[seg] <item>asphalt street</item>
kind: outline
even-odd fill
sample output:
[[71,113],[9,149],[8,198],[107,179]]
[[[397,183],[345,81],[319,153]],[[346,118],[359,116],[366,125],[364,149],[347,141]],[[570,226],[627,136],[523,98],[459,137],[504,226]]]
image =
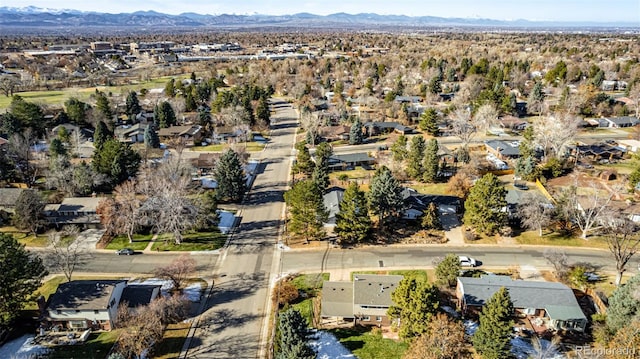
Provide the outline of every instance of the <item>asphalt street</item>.
[[241,221],[214,270],[214,285],[212,293],[207,300],[205,310],[199,319],[195,334],[190,340],[188,352],[182,355],[188,358],[253,358],[264,357],[267,341],[265,328],[269,312],[269,284],[277,273],[279,264],[275,245],[277,241],[284,207],[283,195],[286,190],[290,172],[291,152],[296,126],[297,114],[289,104],[283,102],[274,104],[276,112],[272,119],[272,130],[269,144],[261,153],[251,157],[261,161],[254,184],[240,211]]

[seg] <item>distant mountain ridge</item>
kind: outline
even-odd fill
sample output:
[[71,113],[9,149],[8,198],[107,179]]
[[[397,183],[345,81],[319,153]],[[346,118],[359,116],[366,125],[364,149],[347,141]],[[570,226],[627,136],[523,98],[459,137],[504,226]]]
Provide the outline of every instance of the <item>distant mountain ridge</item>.
[[440,26],[509,27],[589,26],[594,27],[638,27],[638,23],[558,22],[531,21],[519,19],[511,21],[474,18],[449,18],[429,16],[385,15],[370,13],[362,13],[356,14],[338,13],[327,15],[318,15],[307,13],[302,13],[287,15],[244,15],[226,14],[212,15],[192,13],[184,13],[177,15],[164,14],[152,10],[117,14],[79,11],[75,10],[41,8],[30,6],[21,8],[4,6],[0,8],[0,27],[32,27],[36,28],[51,27],[108,27],[112,26],[125,27],[255,27],[273,26],[278,27],[308,27],[312,28],[337,27],[369,28],[373,26],[422,27]]

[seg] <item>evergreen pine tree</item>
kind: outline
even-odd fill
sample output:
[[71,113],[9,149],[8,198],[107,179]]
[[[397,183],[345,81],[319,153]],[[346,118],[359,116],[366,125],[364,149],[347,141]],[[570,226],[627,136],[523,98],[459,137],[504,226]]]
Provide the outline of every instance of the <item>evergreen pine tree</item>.
[[406,158],[407,154],[407,137],[404,135],[400,135],[396,141],[394,143],[390,149],[393,155],[393,160],[397,162],[401,162],[402,161]]
[[67,150],[62,142],[59,138],[54,138],[51,142],[49,148],[49,155],[52,157],[57,157],[61,155],[63,156],[67,154]]
[[147,148],[159,148],[160,146],[160,141],[157,133],[154,128],[153,124],[149,124],[145,129],[144,134],[144,143]]
[[457,278],[460,274],[461,264],[458,256],[452,253],[448,253],[445,257],[435,268],[435,274],[439,285],[444,285],[452,287],[456,285]]
[[216,195],[218,199],[234,202],[240,201],[243,197],[246,191],[246,182],[243,168],[238,154],[234,151],[230,149],[223,153],[214,170],[213,176],[217,183]]
[[640,274],[637,274],[629,279],[626,283],[615,290],[609,299],[609,307],[607,310],[607,316],[606,321],[608,329],[615,333],[622,328],[632,320],[640,320]]
[[439,131],[437,122],[438,120],[438,116],[437,112],[435,108],[427,108],[423,113],[420,118],[419,124],[418,125],[421,130],[433,136],[437,135]]
[[402,209],[404,204],[402,194],[403,190],[398,180],[394,178],[390,169],[385,166],[381,166],[375,173],[371,181],[368,199],[370,208],[373,213],[379,216],[379,222],[380,228],[384,228],[384,223],[390,215],[399,213]]
[[406,339],[416,337],[426,332],[431,319],[437,312],[439,305],[439,292],[437,288],[424,280],[418,280],[414,277],[405,277],[400,282],[397,288],[392,292],[391,296],[394,304],[388,310],[388,315],[399,323],[399,334],[401,338]]
[[103,92],[97,91],[96,94],[96,108],[102,116],[104,120],[108,122],[112,122],[114,116],[109,100]]
[[471,189],[466,201],[465,206],[464,223],[469,226],[474,227],[477,231],[487,234],[492,234],[499,228],[505,224],[507,219],[507,215],[503,208],[507,206],[506,198],[506,190],[495,175],[489,173],[480,178]]
[[349,144],[352,145],[357,145],[362,143],[363,141],[363,127],[359,117],[357,117],[352,125],[350,129],[349,138]]
[[438,175],[439,163],[438,150],[439,148],[437,140],[431,139],[427,144],[424,155],[423,166],[423,173],[422,178],[424,182],[432,183],[436,182]]
[[423,158],[425,155],[425,148],[426,146],[424,138],[420,135],[419,135],[412,138],[407,158],[407,175],[413,179],[421,179],[424,172],[423,163]]
[[158,124],[159,128],[167,128],[172,126],[176,124],[177,122],[175,113],[170,103],[164,100],[160,105],[157,105],[154,109],[154,121]]
[[288,225],[288,229],[292,234],[302,236],[308,241],[311,239],[321,239],[325,234],[323,226],[328,217],[328,213],[324,205],[323,197],[315,183],[311,180],[304,180],[296,183],[290,190],[285,193],[284,198],[291,216]]
[[433,202],[429,204],[421,217],[421,226],[426,229],[441,229],[442,227],[439,218],[438,206]]
[[129,120],[133,121],[134,120],[136,115],[140,113],[142,109],[139,103],[139,101],[137,95],[135,91],[130,91],[126,99],[126,106],[125,111],[129,119]]
[[270,123],[270,111],[268,101],[268,97],[264,96],[262,96],[259,101],[256,107],[256,117],[260,124],[264,126],[268,126]]
[[329,178],[329,159],[332,154],[332,148],[328,143],[324,142],[317,146],[315,155],[316,157],[316,162],[312,177],[314,182],[322,194],[328,187],[330,183]]
[[502,286],[490,299],[483,308],[479,318],[480,323],[478,329],[472,338],[472,340],[475,350],[485,359],[506,359],[512,357],[511,350],[511,340],[513,328],[513,324],[512,317],[514,313],[514,308],[508,290]]
[[307,176],[311,175],[314,169],[314,164],[312,160],[310,155],[309,150],[306,146],[306,142],[304,141],[296,143],[295,148],[297,151],[296,163],[293,169],[294,173],[301,173]]
[[93,139],[93,143],[94,147],[98,150],[102,148],[103,144],[108,140],[112,138],[113,136],[111,132],[103,121],[99,121],[96,126]]
[[176,93],[175,83],[175,79],[171,78],[167,83],[164,90],[165,91],[165,95],[171,98],[175,97]]
[[278,321],[278,332],[279,336],[278,341],[276,359],[315,359],[317,354],[308,346],[306,337],[308,333],[307,322],[297,310],[290,309],[279,314]]
[[369,237],[371,233],[372,225],[368,210],[365,192],[361,191],[356,183],[352,183],[347,187],[342,200],[339,204],[339,211],[336,215],[336,224],[335,231],[339,238],[340,243],[361,243],[366,241]]

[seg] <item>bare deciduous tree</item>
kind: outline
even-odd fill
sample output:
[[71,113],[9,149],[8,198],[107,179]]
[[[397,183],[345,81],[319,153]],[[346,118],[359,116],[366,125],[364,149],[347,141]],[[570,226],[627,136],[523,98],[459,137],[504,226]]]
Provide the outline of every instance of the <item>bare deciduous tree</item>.
[[598,228],[606,218],[610,210],[610,203],[616,197],[620,189],[611,191],[605,189],[601,189],[596,183],[591,183],[589,188],[586,188],[584,195],[580,195],[577,190],[577,183],[564,191],[563,196],[566,200],[564,209],[569,217],[581,231],[581,239],[587,239],[589,232]]
[[537,195],[527,194],[523,198],[522,202],[517,206],[518,214],[524,226],[531,230],[538,230],[539,236],[542,237],[543,233],[543,229],[549,225],[551,220],[551,209],[543,197]]
[[65,226],[60,232],[52,231],[48,232],[48,238],[50,250],[45,253],[44,260],[48,267],[53,271],[63,273],[69,283],[76,268],[76,267],[85,263],[89,260],[90,255],[85,249],[81,247],[77,239],[80,229],[76,226]]
[[618,219],[611,222],[612,223],[607,229],[607,233],[605,237],[610,251],[612,254],[616,262],[616,278],[615,283],[619,286],[621,282],[622,276],[630,259],[636,254],[640,245],[640,235],[638,232],[638,226],[633,222],[627,219],[620,220]]
[[458,137],[461,139],[462,147],[466,148],[471,140],[477,133],[477,129],[472,122],[471,114],[468,109],[461,108],[456,110],[451,116],[450,121],[451,131],[453,135]]
[[158,277],[170,280],[172,282],[174,291],[181,291],[187,279],[195,272],[196,262],[189,254],[184,254],[174,260],[167,266],[157,268],[153,273]]
[[313,112],[302,112],[300,116],[300,122],[303,129],[309,133],[308,137],[312,140],[310,144],[313,148],[315,145],[315,140],[318,134],[318,131],[322,120],[318,114]]
[[479,133],[484,133],[490,128],[496,124],[498,120],[498,112],[494,105],[488,104],[484,104],[477,110],[473,118],[473,122],[477,129]]
[[543,148],[545,158],[553,157],[562,158],[566,149],[572,142],[577,134],[581,119],[575,116],[563,113],[550,116],[540,117],[534,124],[534,136],[536,144]]
[[543,256],[554,268],[555,274],[560,280],[565,277],[567,272],[569,269],[568,258],[565,252],[555,249],[545,249]]

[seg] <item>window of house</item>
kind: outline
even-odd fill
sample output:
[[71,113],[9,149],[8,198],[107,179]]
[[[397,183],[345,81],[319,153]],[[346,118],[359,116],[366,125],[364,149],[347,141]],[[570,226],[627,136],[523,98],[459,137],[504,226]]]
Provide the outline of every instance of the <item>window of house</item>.
[[99,314],[99,310],[94,310],[94,314]]
[[56,310],[57,315],[58,314],[62,314],[62,311],[60,310]]
[[365,321],[369,321],[371,320],[370,316],[365,316],[360,320]]
[[381,322],[382,320],[382,316],[376,316],[376,320],[377,322]]
[[524,314],[529,315],[534,315],[536,311],[536,309],[534,308],[525,308],[523,311]]
[[81,321],[69,321],[69,324],[70,328],[74,329],[79,328],[86,328],[87,326],[85,321],[79,320]]
[[81,311],[79,310],[75,310],[76,313],[79,313]]

